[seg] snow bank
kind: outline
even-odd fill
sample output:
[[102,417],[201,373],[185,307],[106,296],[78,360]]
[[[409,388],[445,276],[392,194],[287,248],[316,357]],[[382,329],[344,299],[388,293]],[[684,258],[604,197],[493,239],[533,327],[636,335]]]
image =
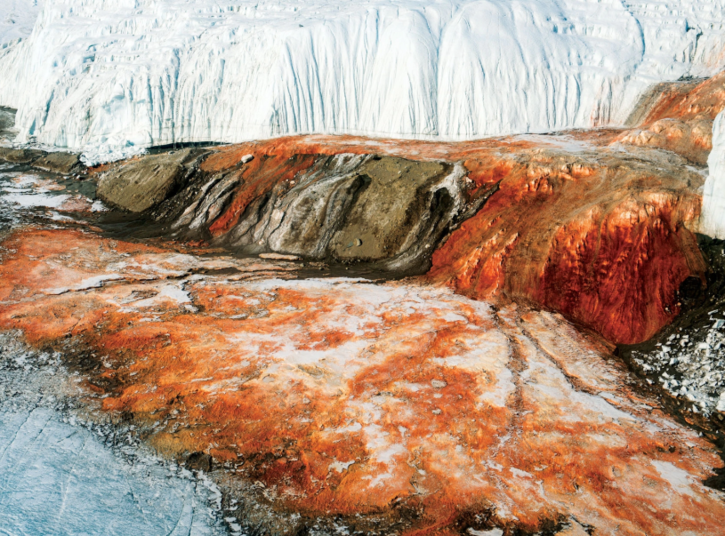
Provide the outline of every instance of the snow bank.
[[725,112],[721,112],[716,119],[713,126],[713,148],[708,159],[709,175],[705,183],[703,199],[703,208],[700,228],[700,232],[715,238],[725,239]]
[[724,67],[725,0],[359,0],[351,3],[333,0],[46,0],[30,37],[0,54],[0,104],[18,108],[19,139],[86,151],[102,159],[108,152],[181,141],[238,141],[298,133],[351,133],[397,137],[456,139],[622,123],[646,87],[656,82],[691,75],[710,75]]

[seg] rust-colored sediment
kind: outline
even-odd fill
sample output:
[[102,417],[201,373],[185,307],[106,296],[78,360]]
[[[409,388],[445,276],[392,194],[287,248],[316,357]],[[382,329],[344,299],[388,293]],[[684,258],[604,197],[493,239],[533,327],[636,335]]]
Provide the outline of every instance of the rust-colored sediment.
[[[83,369],[89,391],[100,395],[105,412],[131,414],[148,431],[150,443],[168,457],[202,451],[234,467],[236,478],[263,486],[265,499],[276,510],[327,516],[390,512],[404,505],[415,510],[405,530],[410,534],[450,534],[501,526],[535,530],[547,520],[567,520],[589,525],[599,534],[675,534],[722,535],[723,495],[700,484],[721,462],[709,444],[662,413],[654,402],[638,397],[629,389],[626,372],[607,356],[607,347],[581,335],[560,316],[510,304],[501,309],[414,281],[379,286],[346,280],[245,279],[251,274],[280,269],[276,265],[230,259],[204,260],[167,250],[112,241],[75,231],[28,229],[5,240],[0,276],[0,329],[21,329],[32,344],[87,350]],[[624,246],[586,238],[591,219],[627,244],[669,245],[668,199],[647,199],[659,211],[663,235],[632,225],[639,213],[622,210],[583,213],[577,228],[567,227],[567,236],[584,248],[612,249],[621,260]],[[559,196],[554,180],[528,179],[516,191],[524,211],[547,210],[539,196]],[[507,246],[510,237],[499,226],[500,252],[527,242],[525,233]],[[460,231],[473,235],[486,227],[481,219]],[[545,270],[544,289],[557,274],[553,266]],[[222,267],[227,275],[192,275]],[[505,209],[512,194],[504,192],[499,202]],[[614,207],[626,207],[626,200],[613,200]]]

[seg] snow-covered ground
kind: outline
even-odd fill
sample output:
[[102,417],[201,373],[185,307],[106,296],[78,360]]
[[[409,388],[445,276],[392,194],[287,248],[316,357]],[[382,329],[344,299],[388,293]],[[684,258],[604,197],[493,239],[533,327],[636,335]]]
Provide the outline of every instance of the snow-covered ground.
[[362,0],[354,2],[333,0],[46,0],[30,37],[0,55],[0,104],[18,108],[19,139],[87,151],[92,160],[108,158],[120,150],[176,141],[239,141],[295,133],[356,133],[385,136],[457,139],[622,123],[648,85],[659,81],[713,74],[725,64],[725,0]]
[[12,333],[0,334],[0,521],[0,536],[22,536],[99,534],[125,536],[133,535],[210,536],[225,533],[215,509],[220,498],[218,490],[207,480],[194,478],[189,471],[162,463],[135,444],[131,433],[103,423],[86,423],[77,418],[73,406],[73,381],[64,372],[58,355],[28,351]]

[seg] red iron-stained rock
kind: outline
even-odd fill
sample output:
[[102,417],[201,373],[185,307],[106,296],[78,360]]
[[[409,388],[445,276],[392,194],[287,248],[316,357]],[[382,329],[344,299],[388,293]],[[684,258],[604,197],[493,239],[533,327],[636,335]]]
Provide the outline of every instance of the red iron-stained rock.
[[689,276],[699,277],[705,269],[694,235],[688,229],[698,220],[700,200],[696,192],[702,181],[698,174],[663,165],[656,169],[638,159],[604,152],[597,156],[569,156],[538,150],[518,158],[496,192],[478,214],[465,222],[434,255],[431,278],[448,281],[457,291],[478,298],[500,297],[529,300],[560,312],[600,333],[613,342],[638,342],[649,338],[678,313],[677,292],[679,285]]
[[[208,222],[208,231],[220,245],[225,243],[250,203],[276,189],[284,193],[322,157],[344,154],[376,154],[406,158],[412,161],[441,161],[461,164],[467,172],[465,195],[472,204],[478,195],[492,195],[478,213],[460,225],[434,255],[430,275],[436,281],[445,281],[462,294],[481,299],[524,300],[561,312],[618,343],[635,343],[649,338],[678,314],[677,289],[688,276],[701,278],[705,268],[692,233],[699,217],[702,175],[677,156],[646,148],[611,146],[617,134],[605,131],[455,143],[438,143],[316,136],[280,139],[220,148],[201,165],[205,174],[237,174],[240,178],[229,203]],[[304,256],[304,246],[299,250],[279,252]],[[256,157],[243,165],[240,160],[251,153]]]

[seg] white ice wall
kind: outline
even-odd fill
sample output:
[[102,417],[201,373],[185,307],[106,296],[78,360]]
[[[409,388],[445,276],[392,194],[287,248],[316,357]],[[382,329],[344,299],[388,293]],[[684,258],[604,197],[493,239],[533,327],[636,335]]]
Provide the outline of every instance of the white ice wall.
[[33,141],[85,151],[102,159],[110,152],[176,141],[237,141],[295,133],[354,133],[383,136],[456,139],[622,123],[643,91],[653,83],[689,75],[710,75],[725,66],[725,0],[111,0],[46,0],[30,38],[0,53],[0,104],[18,108],[19,141]]
[[725,239],[725,112],[721,112],[716,119],[713,128],[713,149],[708,160],[709,174],[704,187],[703,204],[700,232],[715,238]]

